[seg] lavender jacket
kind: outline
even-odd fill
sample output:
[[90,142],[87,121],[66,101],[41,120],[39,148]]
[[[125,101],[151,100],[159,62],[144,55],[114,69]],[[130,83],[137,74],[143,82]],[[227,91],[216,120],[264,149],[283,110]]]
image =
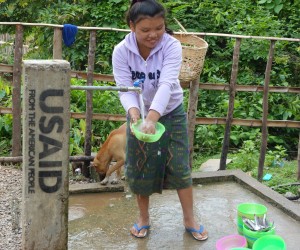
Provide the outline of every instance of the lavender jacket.
[[[157,111],[162,116],[168,114],[182,103],[183,99],[183,91],[178,80],[182,59],[182,48],[180,43],[178,40],[166,33],[163,36],[161,40],[151,52],[146,61],[140,56],[136,40],[135,33],[131,32],[114,48],[112,59],[114,76],[117,86],[121,86],[126,87],[133,86],[133,82],[138,79],[144,78],[145,80],[142,86],[142,92],[146,115],[150,109]],[[137,93],[132,91],[127,92],[119,92],[120,100],[126,112],[133,107],[140,109],[139,98]]]

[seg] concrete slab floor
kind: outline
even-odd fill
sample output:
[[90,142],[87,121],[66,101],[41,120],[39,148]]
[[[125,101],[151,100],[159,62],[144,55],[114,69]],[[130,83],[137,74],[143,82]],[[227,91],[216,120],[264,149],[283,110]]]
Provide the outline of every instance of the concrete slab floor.
[[[284,238],[288,250],[300,250],[300,206],[288,200],[240,171],[217,171],[217,172],[193,173],[194,187],[195,213],[198,219],[209,231],[209,240],[202,242],[198,242],[185,232],[182,222],[182,212],[176,191],[165,189],[162,195],[156,194],[152,196],[150,200],[151,228],[149,236],[144,239],[137,239],[129,235],[129,229],[137,218],[137,210],[134,196],[130,196],[129,192],[109,193],[84,194],[70,195],[70,215],[73,209],[81,202],[81,206],[86,206],[82,215],[69,221],[69,250],[100,249],[170,249],[174,250],[189,249],[195,249],[212,250],[216,249],[215,245],[217,240],[224,236],[237,233],[236,221],[238,204],[249,202],[259,203],[264,205],[268,208],[267,217],[275,221],[276,233]],[[93,203],[84,203],[84,199],[89,196]]]
[[[218,171],[220,166],[220,159],[209,159],[200,166],[200,171],[206,172],[211,171]],[[233,160],[231,159],[226,159],[226,165],[230,163]]]

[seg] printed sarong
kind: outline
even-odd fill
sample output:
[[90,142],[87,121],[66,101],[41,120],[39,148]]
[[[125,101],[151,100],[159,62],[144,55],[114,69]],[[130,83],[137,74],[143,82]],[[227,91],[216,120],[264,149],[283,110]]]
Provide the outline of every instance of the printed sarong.
[[130,122],[128,117],[127,120],[127,139],[126,152],[125,173],[126,179],[130,188],[133,193],[148,196],[154,193],[162,193],[163,188],[172,189],[181,189],[186,188],[192,185],[191,170],[189,164],[189,152],[187,126],[187,117],[182,105],[181,105],[168,114],[160,118],[159,122],[165,126],[166,130],[165,132],[158,142],[148,143],[140,141],[130,132]]

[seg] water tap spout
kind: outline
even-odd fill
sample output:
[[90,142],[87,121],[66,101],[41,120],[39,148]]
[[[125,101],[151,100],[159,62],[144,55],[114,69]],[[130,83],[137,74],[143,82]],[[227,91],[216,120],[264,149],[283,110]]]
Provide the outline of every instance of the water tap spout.
[[138,80],[134,81],[133,85],[135,88],[139,88],[138,91],[139,95],[140,93],[141,95],[142,89],[141,87],[142,83],[144,83],[144,79],[136,79]]

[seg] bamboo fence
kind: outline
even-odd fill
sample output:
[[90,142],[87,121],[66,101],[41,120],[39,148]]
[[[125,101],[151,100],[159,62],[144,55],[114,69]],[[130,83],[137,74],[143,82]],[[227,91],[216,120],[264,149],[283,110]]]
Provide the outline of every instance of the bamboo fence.
[[[259,36],[249,36],[217,33],[195,32],[188,32],[199,37],[211,36],[231,38],[235,39],[235,45],[233,54],[231,76],[229,84],[213,83],[199,83],[199,79],[191,82],[181,82],[181,87],[189,89],[188,113],[188,128],[190,144],[190,161],[192,165],[192,157],[194,149],[194,136],[195,126],[201,124],[208,124],[225,125],[225,129],[220,164],[220,170],[226,169],[226,161],[229,149],[231,126],[236,125],[255,127],[261,127],[262,133],[259,164],[258,169],[258,180],[262,181],[264,163],[267,146],[268,131],[268,127],[296,128],[300,129],[300,121],[282,120],[268,120],[268,96],[270,92],[279,93],[287,93],[300,94],[300,87],[281,87],[269,86],[273,59],[276,41],[300,42],[298,38],[267,37]],[[59,25],[40,23],[0,22],[0,25],[12,25],[16,27],[15,41],[14,46],[14,65],[0,64],[0,73],[12,73],[13,77],[13,95],[12,108],[4,107],[0,107],[0,114],[13,114],[13,122],[12,157],[0,157],[0,162],[18,162],[22,161],[20,140],[21,136],[21,68],[23,52],[23,41],[24,43],[23,31],[25,26],[30,26],[53,27],[53,59],[62,59],[62,33],[63,25]],[[245,86],[237,84],[238,66],[241,43],[243,39],[247,39],[266,40],[270,41],[269,56],[266,64],[264,86],[249,85]],[[229,104],[227,117],[196,117],[199,93],[201,89],[206,90],[225,91],[229,93]],[[93,120],[126,121],[125,116],[112,114],[101,114],[93,113],[92,108],[92,90],[87,90],[86,103],[87,108],[85,113],[71,113],[71,118],[86,119],[86,126],[84,152],[85,156],[71,156],[69,161],[84,161],[86,165],[94,158],[91,155],[91,138],[92,134],[91,125]],[[71,77],[83,79],[87,79],[87,86],[92,86],[94,80],[108,82],[114,82],[113,75],[98,74],[94,72],[96,40],[97,32],[105,31],[120,32],[129,32],[129,30],[104,27],[83,27],[79,26],[78,29],[85,30],[90,33],[88,60],[88,68],[87,72],[72,71]],[[262,119],[258,120],[252,119],[241,119],[233,117],[234,108],[235,94],[240,91],[251,92],[262,92],[263,96]],[[300,179],[300,133],[299,133],[298,156],[298,173],[297,178]],[[174,32],[180,35],[181,32]]]

